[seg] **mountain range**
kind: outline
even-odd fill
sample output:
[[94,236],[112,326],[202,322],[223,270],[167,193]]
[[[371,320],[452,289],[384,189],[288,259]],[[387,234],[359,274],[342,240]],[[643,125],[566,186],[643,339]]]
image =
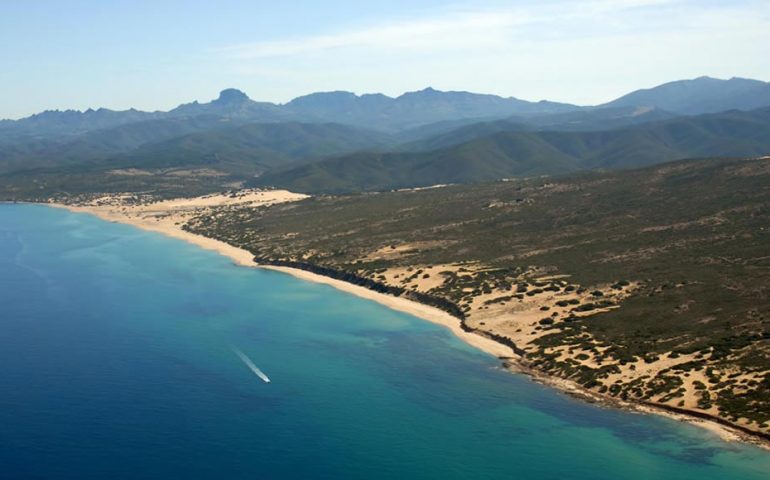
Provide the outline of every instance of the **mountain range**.
[[693,80],[671,82],[649,89],[644,89],[635,91],[603,105],[603,107],[618,107],[641,106],[653,107],[679,114],[694,115],[704,113],[713,113],[732,109],[747,110],[759,108],[770,105],[770,84],[763,81],[739,78],[732,78],[728,80],[723,80],[707,77],[701,77]]
[[357,191],[491,180],[513,176],[542,175],[589,169],[628,168],[695,156],[750,156],[770,153],[769,130],[770,83],[738,78],[726,80],[702,77],[635,91],[602,105],[581,106],[545,101],[536,102],[465,92],[443,92],[428,88],[393,98],[380,94],[357,95],[341,91],[309,94],[284,104],[254,101],[237,89],[226,89],[212,102],[183,104],[167,112],[92,110],[47,111],[23,119],[0,121],[0,174],[62,169],[107,170],[114,168],[181,168],[203,166],[261,185],[281,186],[306,191]]
[[211,115],[246,123],[291,121],[337,123],[390,132],[402,131],[431,123],[467,119],[484,119],[539,116],[617,107],[647,107],[682,115],[710,113],[732,109],[748,110],[770,106],[770,83],[757,80],[734,78],[727,80],[701,77],[696,79],[671,82],[649,89],[637,90],[607,103],[595,106],[581,106],[547,101],[531,102],[511,97],[451,91],[444,92],[428,88],[392,98],[382,94],[357,94],[341,91],[315,93],[297,98],[285,104],[254,101],[241,91],[232,88],[223,90],[217,99],[207,103],[194,102],[181,105],[167,112],[144,112],[136,110],[114,111],[102,108],[85,110],[47,111],[18,120],[0,120],[0,141],[7,143],[27,139],[55,138],[155,119],[188,118],[204,115]]
[[555,175],[583,170],[636,168],[680,159],[703,157],[749,157],[770,154],[770,107],[747,112],[733,111],[689,117],[681,117],[611,130],[585,131],[531,131],[527,129],[499,129],[498,124],[463,127],[451,133],[426,140],[434,149],[417,152],[359,152],[268,173],[251,182],[260,186],[274,186],[310,193],[336,193],[426,186],[440,184],[494,181],[503,178],[542,175]]

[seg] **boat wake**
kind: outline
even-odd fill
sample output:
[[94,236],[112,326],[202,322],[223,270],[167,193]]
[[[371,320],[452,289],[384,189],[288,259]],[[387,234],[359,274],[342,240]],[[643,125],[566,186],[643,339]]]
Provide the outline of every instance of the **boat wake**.
[[248,356],[236,347],[232,347],[232,350],[251,371],[266,383],[270,383],[271,381],[268,376],[257,367],[251,360]]

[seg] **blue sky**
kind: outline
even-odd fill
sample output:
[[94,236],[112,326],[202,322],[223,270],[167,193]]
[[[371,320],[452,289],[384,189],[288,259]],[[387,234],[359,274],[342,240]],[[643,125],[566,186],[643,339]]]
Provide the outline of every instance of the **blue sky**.
[[288,1],[286,6],[274,1],[69,0],[65,1],[1,0],[0,9],[0,118],[17,118],[46,109],[103,107],[114,108],[166,109],[191,100],[209,101],[224,87],[238,87],[254,99],[281,102],[312,91],[347,90],[358,93],[377,92],[395,95],[429,86],[443,90],[465,90],[535,100],[545,99],[585,104],[600,103],[637,88],[648,87],[671,80],[707,75],[725,78],[736,76],[770,80],[770,0],[530,0],[444,2],[432,1]]

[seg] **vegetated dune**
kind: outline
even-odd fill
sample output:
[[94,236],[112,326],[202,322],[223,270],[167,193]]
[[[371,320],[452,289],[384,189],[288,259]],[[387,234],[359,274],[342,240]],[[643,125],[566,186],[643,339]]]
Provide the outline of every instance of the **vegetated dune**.
[[569,381],[604,397],[709,416],[762,435],[770,435],[770,237],[770,159],[762,158],[746,160],[716,159],[680,161],[641,169],[601,173],[592,172],[556,179],[532,179],[373,194],[316,197],[286,206],[233,209],[190,220],[189,231],[227,241],[254,253],[260,262],[301,268],[357,282],[434,304],[456,316],[464,327],[510,346],[516,354],[515,365]]

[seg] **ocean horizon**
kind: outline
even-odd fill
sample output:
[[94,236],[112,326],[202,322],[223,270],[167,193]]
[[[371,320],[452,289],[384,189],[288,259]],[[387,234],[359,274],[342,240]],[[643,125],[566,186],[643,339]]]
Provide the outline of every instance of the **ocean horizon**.
[[[85,215],[39,205],[0,205],[0,471],[5,479],[165,478],[280,478],[539,479],[765,479],[770,471],[770,452],[746,444],[725,442],[709,431],[656,415],[645,415],[589,404],[500,368],[500,361],[460,341],[445,328],[321,284],[303,281],[282,273],[233,265],[230,259],[179,240]],[[266,383],[251,366],[271,379]]]

